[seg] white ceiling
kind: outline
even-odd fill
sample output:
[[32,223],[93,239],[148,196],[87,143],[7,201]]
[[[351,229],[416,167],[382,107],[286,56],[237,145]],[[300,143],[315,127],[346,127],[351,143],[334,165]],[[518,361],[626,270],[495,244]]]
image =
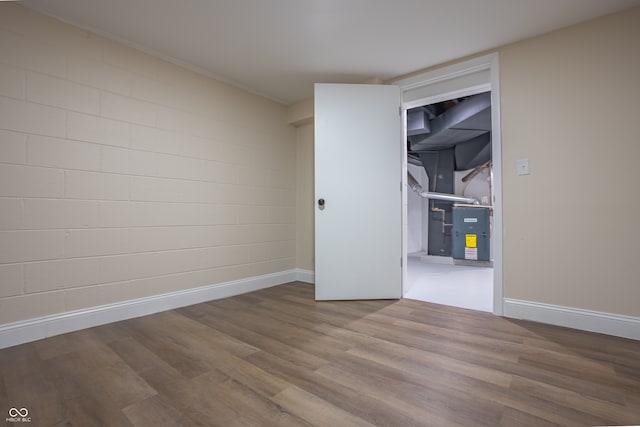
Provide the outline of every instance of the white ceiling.
[[311,97],[314,82],[360,82],[372,77],[388,79],[470,54],[537,35],[596,17],[640,5],[640,0],[22,0],[23,4],[96,33],[104,35],[286,104]]

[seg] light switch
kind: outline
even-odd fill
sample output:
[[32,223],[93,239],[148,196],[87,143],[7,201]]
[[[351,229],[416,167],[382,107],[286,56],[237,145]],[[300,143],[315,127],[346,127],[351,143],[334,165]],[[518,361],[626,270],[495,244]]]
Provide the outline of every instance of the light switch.
[[530,173],[529,170],[529,160],[525,158],[526,159],[519,159],[517,162],[517,167],[518,175],[527,175]]

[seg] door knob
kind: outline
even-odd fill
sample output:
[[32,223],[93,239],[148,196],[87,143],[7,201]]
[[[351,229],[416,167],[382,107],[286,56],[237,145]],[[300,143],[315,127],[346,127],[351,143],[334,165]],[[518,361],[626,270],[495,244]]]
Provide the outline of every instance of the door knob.
[[325,203],[325,200],[321,198],[318,201],[319,208],[320,207],[324,207]]

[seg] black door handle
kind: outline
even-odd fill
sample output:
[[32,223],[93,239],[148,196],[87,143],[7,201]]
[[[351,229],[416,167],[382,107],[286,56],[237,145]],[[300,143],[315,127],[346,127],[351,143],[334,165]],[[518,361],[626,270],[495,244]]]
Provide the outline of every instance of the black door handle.
[[318,200],[318,204],[321,208],[322,207],[325,205],[325,200],[321,198]]

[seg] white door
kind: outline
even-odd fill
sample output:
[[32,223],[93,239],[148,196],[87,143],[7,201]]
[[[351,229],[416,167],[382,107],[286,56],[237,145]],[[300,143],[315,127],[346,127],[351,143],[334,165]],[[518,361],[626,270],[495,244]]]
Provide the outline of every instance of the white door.
[[378,299],[395,299],[401,297],[402,218],[401,189],[402,144],[401,139],[400,91],[397,86],[367,85],[316,84],[315,89],[315,285],[316,300]]

